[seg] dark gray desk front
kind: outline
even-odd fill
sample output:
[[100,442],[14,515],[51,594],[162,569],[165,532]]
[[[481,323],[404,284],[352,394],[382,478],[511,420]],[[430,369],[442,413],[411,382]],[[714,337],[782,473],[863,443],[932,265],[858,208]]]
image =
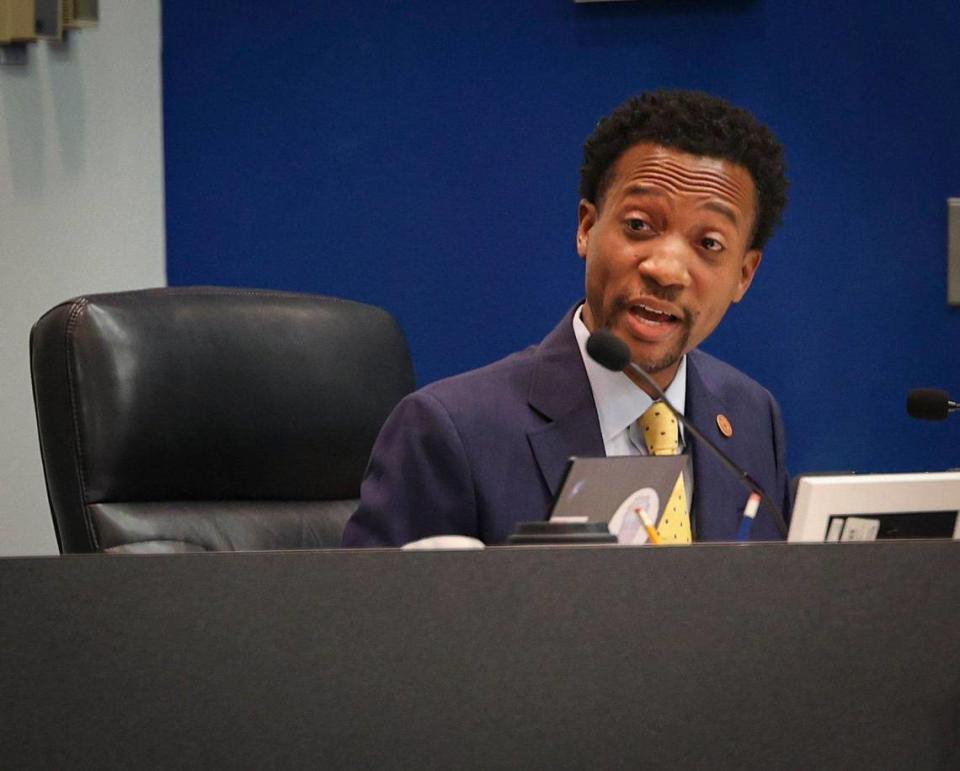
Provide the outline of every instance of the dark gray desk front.
[[0,763],[6,767],[139,766],[191,767],[568,768],[705,767],[716,768],[960,768],[960,542],[902,542],[821,546],[767,545],[640,549],[609,547],[497,549],[466,553],[310,552],[153,556],[84,556],[0,560]]

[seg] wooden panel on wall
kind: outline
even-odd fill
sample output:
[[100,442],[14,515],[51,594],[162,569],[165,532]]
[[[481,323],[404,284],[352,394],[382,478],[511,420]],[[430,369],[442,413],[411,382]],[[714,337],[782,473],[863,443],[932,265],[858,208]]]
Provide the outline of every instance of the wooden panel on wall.
[[35,17],[33,0],[0,0],[0,43],[23,42],[35,40]]
[[65,28],[84,28],[96,26],[98,19],[98,0],[63,0],[64,12],[63,17]]

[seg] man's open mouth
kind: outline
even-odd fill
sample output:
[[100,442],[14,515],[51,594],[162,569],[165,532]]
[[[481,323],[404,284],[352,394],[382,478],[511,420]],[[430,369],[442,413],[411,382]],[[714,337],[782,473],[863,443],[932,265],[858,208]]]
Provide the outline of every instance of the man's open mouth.
[[680,319],[676,316],[666,312],[660,311],[643,304],[638,303],[630,306],[629,310],[632,315],[646,323],[659,324],[677,323]]

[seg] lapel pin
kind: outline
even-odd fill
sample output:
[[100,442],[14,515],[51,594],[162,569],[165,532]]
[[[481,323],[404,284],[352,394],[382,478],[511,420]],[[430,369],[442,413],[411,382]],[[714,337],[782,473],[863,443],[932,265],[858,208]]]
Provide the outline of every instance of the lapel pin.
[[729,438],[733,436],[733,428],[728,418],[723,414],[718,414],[716,417],[717,426],[724,437]]

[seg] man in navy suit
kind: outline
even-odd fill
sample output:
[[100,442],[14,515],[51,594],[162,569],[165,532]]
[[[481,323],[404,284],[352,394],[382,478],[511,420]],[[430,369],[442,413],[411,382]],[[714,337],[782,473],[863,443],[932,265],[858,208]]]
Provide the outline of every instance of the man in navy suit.
[[[648,372],[676,406],[757,481],[785,513],[790,509],[782,422],[776,402],[766,390],[739,371],[696,349],[748,290],[787,201],[782,148],[770,131],[747,112],[703,93],[662,90],[633,97],[600,122],[584,146],[576,245],[585,266],[586,301],[576,305],[541,343],[481,369],[428,385],[402,401],[386,422],[375,445],[361,490],[361,505],[344,530],[344,546],[396,546],[431,535],[456,534],[476,537],[491,545],[505,542],[518,522],[546,519],[569,457],[645,453],[630,429],[654,398],[639,379],[604,370],[587,357],[583,346],[590,332],[606,327],[627,343],[633,360]],[[692,458],[691,514],[696,541],[734,539],[748,493],[692,436],[680,441]],[[775,514],[763,507],[751,531],[753,539],[783,539]]]

